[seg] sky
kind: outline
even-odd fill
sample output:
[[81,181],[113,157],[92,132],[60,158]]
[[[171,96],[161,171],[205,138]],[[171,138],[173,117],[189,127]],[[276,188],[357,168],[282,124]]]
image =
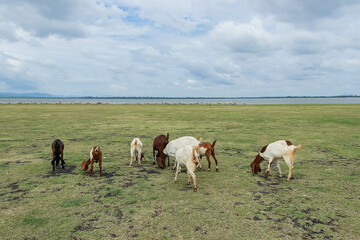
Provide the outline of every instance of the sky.
[[20,93],[39,92],[65,96],[210,97],[310,96],[329,96],[349,94],[360,95],[360,1],[350,0],[207,0],[12,0],[0,0],[0,92],[11,92]]

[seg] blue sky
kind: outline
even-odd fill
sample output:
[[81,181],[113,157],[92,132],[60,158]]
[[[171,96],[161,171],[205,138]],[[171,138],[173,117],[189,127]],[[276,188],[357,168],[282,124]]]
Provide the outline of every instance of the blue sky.
[[184,0],[180,1],[166,0],[59,0],[55,1],[41,0],[0,0],[0,92],[42,92],[56,95],[77,96],[155,96],[186,97],[190,96],[221,97],[287,96],[360,94],[360,1],[269,0],[265,1],[255,0],[236,1],[232,0]]

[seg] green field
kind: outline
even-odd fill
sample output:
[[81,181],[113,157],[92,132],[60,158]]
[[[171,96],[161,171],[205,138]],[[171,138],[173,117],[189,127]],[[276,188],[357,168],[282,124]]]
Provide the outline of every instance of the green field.
[[[244,106],[204,105],[15,105],[1,104],[0,109],[0,239],[106,239],[110,238],[129,239],[301,239],[360,239],[360,105],[248,105]],[[174,172],[170,166],[163,170],[152,164],[152,141],[157,135],[170,133],[170,140],[183,136],[203,137],[204,142],[217,141],[215,148],[220,170],[216,172],[213,160],[210,173],[206,171],[208,162],[203,158],[203,170],[195,172],[198,184],[198,192],[193,192],[193,185],[187,185],[187,176],[184,172],[179,175],[177,183],[173,184]],[[278,178],[275,164],[267,181],[263,173],[253,177],[250,170],[250,164],[260,149],[266,144],[281,139],[289,140],[303,147],[297,151],[292,181],[287,182],[288,167],[281,161],[284,178]],[[90,148],[98,144],[103,152],[103,177],[99,178],[99,167],[95,164],[93,178],[80,171],[81,162],[88,159]],[[58,168],[53,173],[51,163],[51,142],[57,138],[61,139],[65,146],[65,169]],[[146,161],[129,169],[130,155],[130,143],[136,135],[143,141]]]

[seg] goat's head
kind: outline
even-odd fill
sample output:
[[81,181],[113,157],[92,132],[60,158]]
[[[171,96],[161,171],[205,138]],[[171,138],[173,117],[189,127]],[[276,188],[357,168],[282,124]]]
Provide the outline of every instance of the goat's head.
[[90,157],[87,161],[83,161],[81,166],[81,170],[86,171],[88,170],[88,166],[90,162]]
[[259,153],[255,158],[253,162],[251,164],[252,173],[253,175],[258,173],[262,171],[261,170],[260,163],[265,159],[261,157]]
[[165,161],[167,157],[168,156],[164,153],[160,151],[160,152],[157,153],[156,157],[159,168],[164,169],[165,167]]

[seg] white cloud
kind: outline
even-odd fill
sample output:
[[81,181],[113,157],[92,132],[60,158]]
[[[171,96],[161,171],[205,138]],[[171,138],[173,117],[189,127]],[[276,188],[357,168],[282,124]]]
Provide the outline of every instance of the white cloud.
[[265,52],[274,50],[277,46],[276,45],[276,39],[277,37],[264,29],[261,19],[254,18],[248,23],[236,23],[232,21],[228,21],[221,23],[215,27],[211,34],[215,41],[222,46],[230,48],[232,51],[237,52],[251,53],[254,52]]
[[189,79],[188,78],[187,83],[192,84],[197,84],[197,81],[195,80]]
[[[0,86],[8,91],[39,91],[63,95],[90,95],[177,96],[215,96],[328,95],[335,95],[348,89],[360,91],[358,82],[360,55],[360,19],[359,15],[360,5],[350,1],[330,1],[325,4],[308,0],[296,0],[288,3],[280,0],[263,1],[169,0],[142,1],[138,0],[70,0],[48,1],[13,0],[0,2]],[[350,87],[340,89],[337,85],[343,81]]]

